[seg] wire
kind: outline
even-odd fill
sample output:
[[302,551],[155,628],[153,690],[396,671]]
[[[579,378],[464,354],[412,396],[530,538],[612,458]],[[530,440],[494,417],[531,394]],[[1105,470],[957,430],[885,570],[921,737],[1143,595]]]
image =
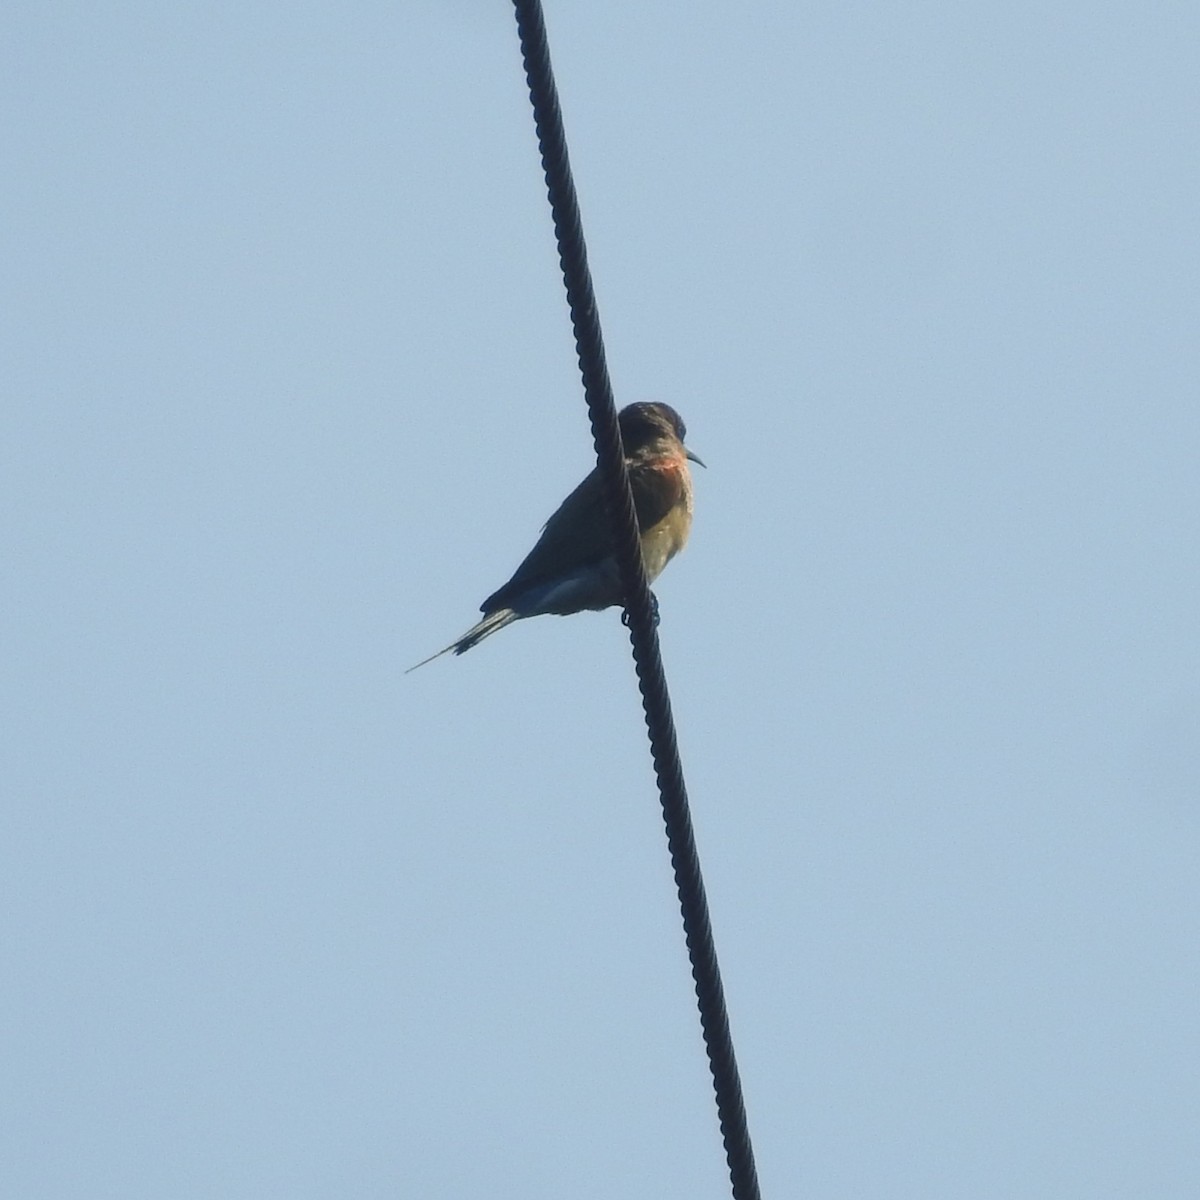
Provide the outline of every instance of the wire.
[[679,899],[734,1200],[759,1200],[760,1194],[734,1051],[656,628],[657,614],[642,562],[638,530],[597,310],[540,0],[513,0],[520,41],[598,463],[613,528],[614,546],[626,600],[625,619],[630,635]]

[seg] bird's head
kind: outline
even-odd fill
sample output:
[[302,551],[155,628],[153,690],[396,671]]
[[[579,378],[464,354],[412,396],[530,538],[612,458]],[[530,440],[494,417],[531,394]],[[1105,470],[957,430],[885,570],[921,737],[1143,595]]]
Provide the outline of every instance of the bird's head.
[[685,446],[686,428],[681,417],[671,406],[661,403],[643,402],[629,405],[619,412],[618,420],[626,456],[632,459],[644,454],[656,455],[666,452],[682,453],[685,457],[701,465],[706,465]]

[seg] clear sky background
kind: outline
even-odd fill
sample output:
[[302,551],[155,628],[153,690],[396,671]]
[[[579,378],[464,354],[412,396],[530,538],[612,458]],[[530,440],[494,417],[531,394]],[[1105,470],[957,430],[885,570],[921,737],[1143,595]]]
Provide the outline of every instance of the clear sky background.
[[[626,637],[615,613],[523,622],[468,654],[401,673],[465,629],[593,459],[511,14],[506,2],[16,4],[0,45],[3,157],[0,482],[3,802],[0,806],[0,1195],[18,1200],[512,1197],[718,1200],[728,1189]],[[693,541],[659,583],[664,651],[765,1196],[793,1198],[1190,1198],[1200,1194],[1200,479],[1200,9],[1193,3],[552,3],[548,21],[618,402],[663,399],[682,411],[701,457]]]

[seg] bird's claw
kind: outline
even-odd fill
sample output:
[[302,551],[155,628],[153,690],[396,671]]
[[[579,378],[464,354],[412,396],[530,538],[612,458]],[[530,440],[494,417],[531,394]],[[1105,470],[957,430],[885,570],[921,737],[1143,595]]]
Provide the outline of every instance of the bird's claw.
[[[652,619],[652,623],[655,629],[659,628],[660,618],[659,604],[656,596],[651,590],[650,595]],[[627,607],[622,613],[621,620],[623,625],[627,628],[630,626],[629,611]]]

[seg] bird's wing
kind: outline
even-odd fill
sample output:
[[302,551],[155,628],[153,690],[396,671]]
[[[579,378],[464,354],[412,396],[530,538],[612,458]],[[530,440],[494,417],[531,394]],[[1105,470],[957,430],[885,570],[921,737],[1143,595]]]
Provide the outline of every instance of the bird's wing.
[[[532,585],[560,578],[586,567],[598,564],[611,553],[611,533],[600,476],[594,469],[566,498],[547,522],[538,541],[507,582],[483,603],[480,611],[489,613],[507,605],[517,595]],[[681,500],[684,485],[682,476],[677,469],[660,470],[641,464],[631,472],[631,484],[639,527],[644,530],[655,526]]]
[[484,601],[480,611],[488,613],[506,605],[511,599],[532,585],[564,576],[604,558],[608,552],[608,530],[599,475],[594,469],[566,498],[546,523],[537,542],[507,582]]

